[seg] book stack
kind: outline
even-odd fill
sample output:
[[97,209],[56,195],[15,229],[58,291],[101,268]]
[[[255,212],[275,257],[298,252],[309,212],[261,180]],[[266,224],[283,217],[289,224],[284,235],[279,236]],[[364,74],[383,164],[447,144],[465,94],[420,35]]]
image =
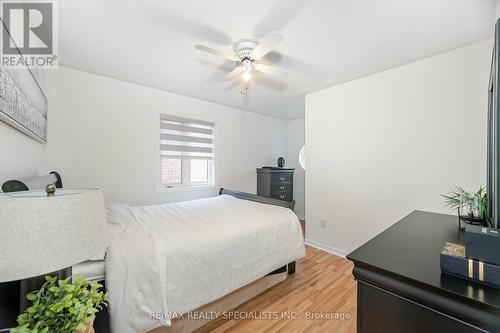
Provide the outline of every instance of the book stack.
[[462,245],[451,243],[446,243],[440,257],[441,270],[443,274],[450,275],[493,287],[500,289],[500,266],[472,258],[468,258],[466,255],[466,248]]

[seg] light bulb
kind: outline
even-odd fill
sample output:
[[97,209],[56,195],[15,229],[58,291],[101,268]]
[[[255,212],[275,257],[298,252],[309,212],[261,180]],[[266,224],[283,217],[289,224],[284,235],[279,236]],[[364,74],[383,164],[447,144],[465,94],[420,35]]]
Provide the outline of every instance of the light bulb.
[[242,75],[243,80],[245,81],[249,81],[252,77],[251,72],[249,71],[245,71]]

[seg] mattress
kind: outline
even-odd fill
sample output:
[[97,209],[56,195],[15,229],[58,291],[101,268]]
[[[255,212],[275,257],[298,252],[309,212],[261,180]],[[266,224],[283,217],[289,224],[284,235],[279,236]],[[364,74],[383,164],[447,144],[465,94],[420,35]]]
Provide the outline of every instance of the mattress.
[[111,236],[114,240],[106,253],[107,266],[106,283],[110,298],[111,323],[113,330],[121,333],[136,332],[145,332],[162,325],[170,325],[172,319],[222,297],[305,255],[304,242],[299,220],[290,209],[239,199],[226,194],[217,197],[162,205],[141,207],[118,207],[113,217],[109,217]]
[[106,264],[105,260],[91,260],[72,266],[72,277],[81,276],[90,281],[99,281],[105,279],[105,272]]

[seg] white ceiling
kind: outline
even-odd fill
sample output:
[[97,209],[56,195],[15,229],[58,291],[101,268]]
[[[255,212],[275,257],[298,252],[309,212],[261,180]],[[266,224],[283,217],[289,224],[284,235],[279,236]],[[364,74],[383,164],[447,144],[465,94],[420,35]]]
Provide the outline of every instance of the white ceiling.
[[[61,65],[165,90],[284,119],[294,119],[304,115],[304,94],[393,67],[491,37],[493,33],[495,0],[247,0],[65,0],[59,2],[59,60]],[[234,63],[194,49],[196,43],[231,52],[231,42],[248,37],[262,38],[272,31],[282,32],[285,39],[267,59],[288,70],[290,74],[280,81],[262,75],[251,85],[248,97],[241,96],[238,81],[231,83],[222,80],[234,67]]]

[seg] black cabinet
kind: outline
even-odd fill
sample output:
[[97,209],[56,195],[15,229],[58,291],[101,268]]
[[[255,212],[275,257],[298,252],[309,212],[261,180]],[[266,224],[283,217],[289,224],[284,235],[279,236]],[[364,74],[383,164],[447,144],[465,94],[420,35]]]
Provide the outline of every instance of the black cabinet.
[[464,244],[464,233],[459,230],[455,216],[415,211],[354,251],[347,256],[354,264],[353,274],[358,283],[357,308],[357,329],[359,333],[426,332],[432,333],[451,332],[500,332],[500,290],[478,284],[462,279],[440,274],[440,253],[446,242]]
[[294,169],[276,168],[257,168],[257,195],[287,201],[293,201],[293,179]]

